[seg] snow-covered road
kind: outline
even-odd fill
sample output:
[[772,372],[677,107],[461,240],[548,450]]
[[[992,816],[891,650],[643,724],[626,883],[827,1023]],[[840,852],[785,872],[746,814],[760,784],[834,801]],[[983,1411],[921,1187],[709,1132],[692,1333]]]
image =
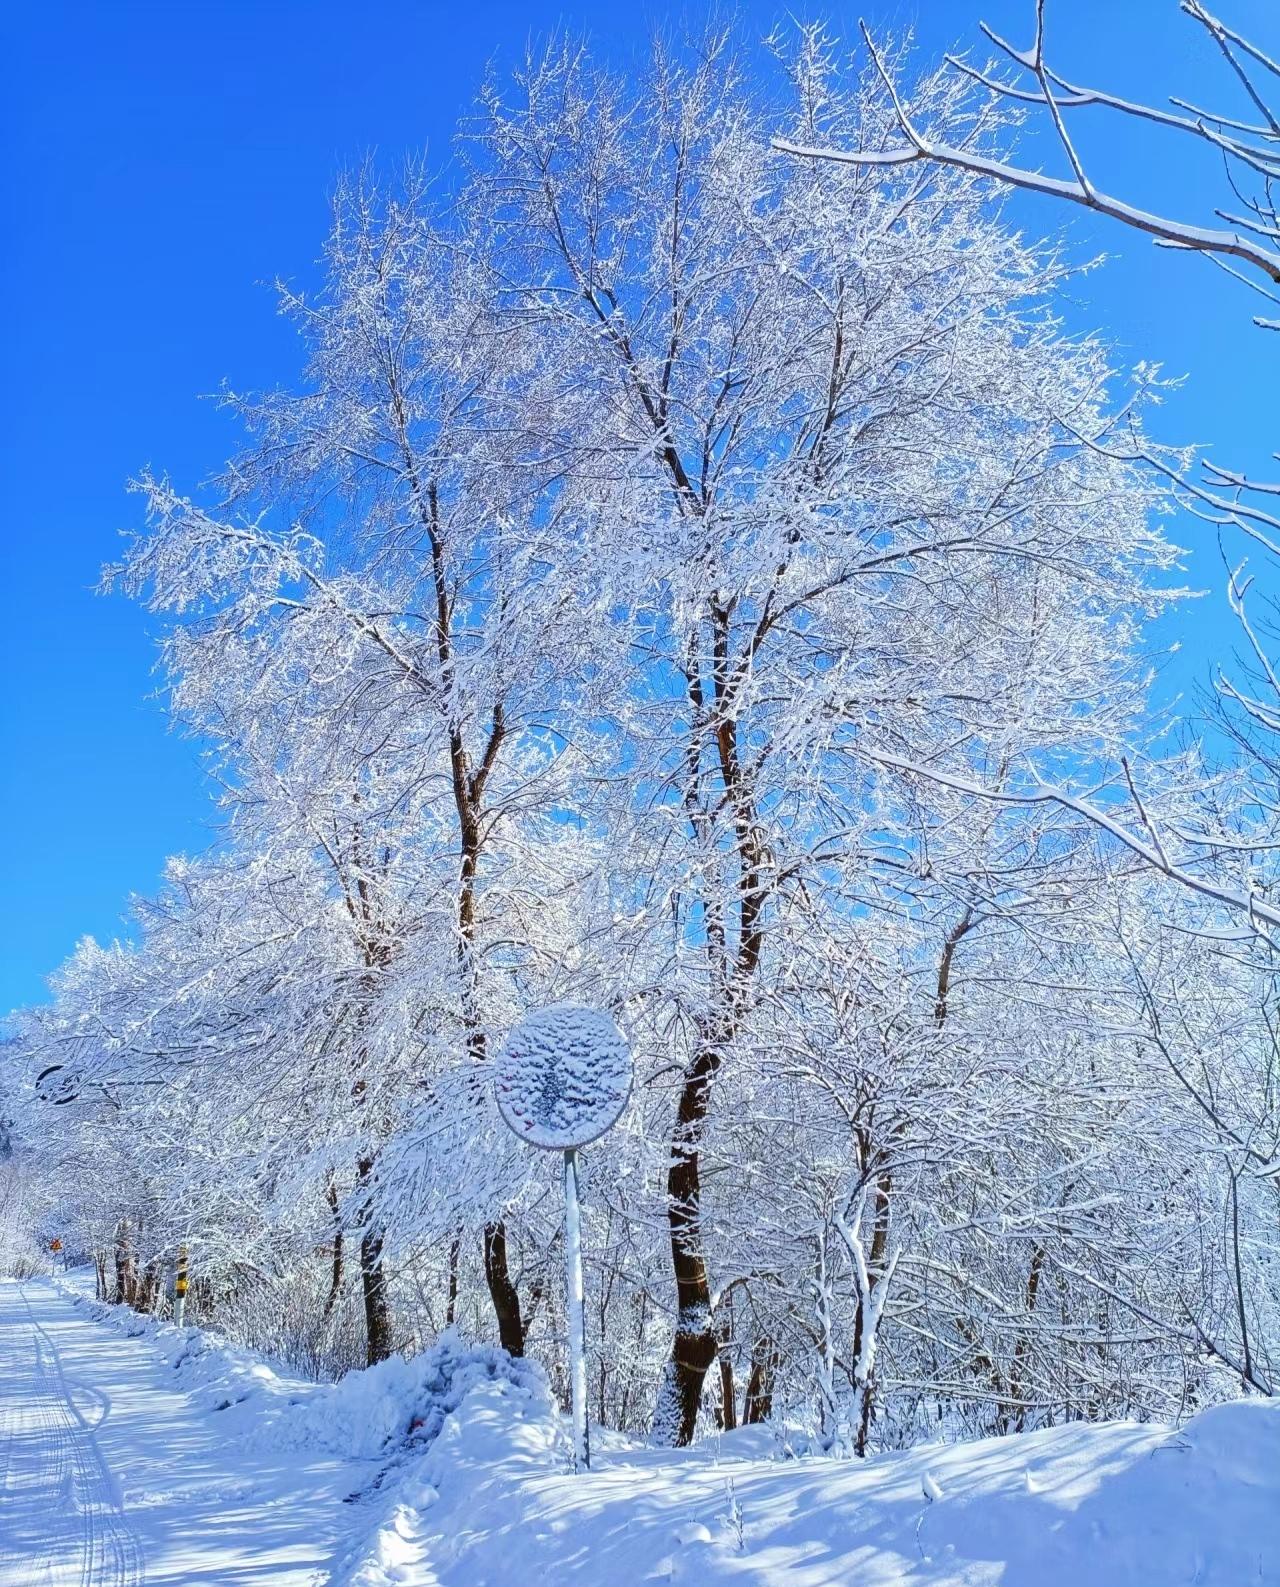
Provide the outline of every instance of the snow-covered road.
[[302,1587],[318,1583],[349,1513],[342,1501],[351,1486],[351,1467],[335,1460],[269,1453],[246,1454],[241,1441],[224,1438],[217,1417],[174,1388],[172,1370],[147,1339],[127,1339],[95,1322],[50,1283],[0,1280],[0,1587]]
[[0,1582],[40,1587],[62,1581],[100,1584],[104,1587],[137,1587],[144,1579],[140,1542],[122,1504],[120,1487],[103,1455],[96,1432],[111,1412],[111,1400],[95,1383],[82,1381],[74,1372],[82,1363],[78,1355],[69,1373],[62,1351],[75,1355],[74,1344],[59,1327],[61,1308],[43,1288],[32,1294],[21,1284],[5,1283],[0,1291]]

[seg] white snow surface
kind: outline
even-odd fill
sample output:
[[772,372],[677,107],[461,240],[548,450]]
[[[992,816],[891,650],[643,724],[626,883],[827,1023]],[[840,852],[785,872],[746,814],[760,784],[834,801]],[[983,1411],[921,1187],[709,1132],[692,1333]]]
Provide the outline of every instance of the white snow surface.
[[632,1082],[632,1063],[627,1042],[612,1017],[596,1009],[564,1004],[533,1011],[511,1031],[496,1062],[495,1093],[501,1115],[515,1133],[534,1146],[563,1149],[581,1147],[600,1137],[618,1120],[628,1101]]
[[225,1587],[524,1587],[544,1580],[607,1587],[665,1581],[791,1587],[1156,1587],[1280,1587],[1280,1405],[1250,1400],[1212,1407],[1179,1429],[1127,1423],[1081,1425],[865,1460],[786,1455],[787,1442],[770,1429],[744,1429],[678,1452],[653,1450],[601,1432],[591,1473],[572,1475],[565,1426],[537,1369],[449,1337],[413,1362],[392,1361],[328,1387],[300,1383],[194,1329],[177,1331],[42,1282],[0,1281],[0,1587],[143,1587],[144,1583]]
[[[249,1424],[268,1421],[296,1387],[250,1357],[210,1344],[193,1330],[159,1329],[153,1324],[108,1326],[67,1290],[45,1281],[0,1280],[0,1587],[317,1587],[352,1518],[345,1497],[377,1472],[374,1463],[336,1458],[315,1445],[284,1451],[251,1447],[244,1435]],[[240,1396],[239,1408],[218,1412],[212,1407]]]

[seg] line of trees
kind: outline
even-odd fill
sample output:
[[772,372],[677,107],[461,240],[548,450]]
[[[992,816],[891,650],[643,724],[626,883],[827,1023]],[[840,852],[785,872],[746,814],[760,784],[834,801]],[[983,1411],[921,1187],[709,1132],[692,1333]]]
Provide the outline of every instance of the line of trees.
[[[192,1311],[323,1372],[382,1358],[456,1324],[559,1367],[558,1202],[546,1165],[502,1128],[487,1083],[492,1046],[527,1007],[567,998],[612,1009],[639,1060],[635,1098],[621,1126],[589,1154],[586,1205],[593,1404],[600,1420],[682,1444],[700,1426],[798,1415],[830,1446],[864,1450],[946,1430],[1001,1431],[1078,1415],[1173,1414],[1219,1393],[1274,1390],[1277,1346],[1275,993],[1266,936],[1238,929],[1220,898],[1171,885],[1069,801],[974,798],[1039,780],[1106,800],[1141,774],[1144,806],[1181,830],[1249,836],[1260,814],[1188,751],[1170,752],[1150,708],[1144,625],[1178,593],[1167,482],[1129,449],[1095,444],[1115,422],[1140,433],[1098,340],[1067,335],[1051,310],[1066,264],[1007,225],[981,171],[915,160],[885,167],[797,159],[772,145],[890,148],[900,121],[884,76],[847,60],[813,27],[754,54],[714,35],[627,78],[560,44],[485,90],[461,128],[455,174],[381,187],[366,170],[339,187],[320,291],[280,293],[307,352],[297,389],[227,399],[245,421],[246,449],[197,497],[156,476],[139,482],[149,523],[109,578],[170,618],[162,650],[174,716],[208,746],[227,820],[208,855],[172,861],[159,896],[137,902],[133,943],[82,945],[23,1024],[6,1099],[44,1223],[74,1231],[120,1299],[160,1305],[158,1274],[182,1241],[193,1251]],[[953,145],[994,154],[1008,124],[1000,107],[947,69],[918,81],[912,103]],[[58,1101],[22,1080],[60,1064]]]

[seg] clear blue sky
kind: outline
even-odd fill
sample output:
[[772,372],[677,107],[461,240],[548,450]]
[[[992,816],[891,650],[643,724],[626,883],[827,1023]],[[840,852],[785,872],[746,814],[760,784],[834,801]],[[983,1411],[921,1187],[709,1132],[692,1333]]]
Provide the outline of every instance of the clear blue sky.
[[[293,380],[298,350],[262,284],[278,274],[306,280],[325,234],[327,197],[337,170],[372,150],[390,165],[424,147],[444,159],[452,126],[489,61],[558,26],[589,32],[602,52],[625,60],[657,24],[701,17],[699,7],[378,0],[195,0],[42,3],[11,8],[0,48],[6,161],[3,374],[6,456],[0,551],[0,733],[0,831],[4,838],[0,1010],[44,996],[43,979],[87,932],[106,940],[120,933],[129,893],[153,889],[166,854],[206,847],[214,816],[195,745],[168,730],[153,678],[155,623],[127,599],[92,594],[100,565],[116,553],[118,531],[138,522],[125,481],[149,462],[189,489],[218,465],[235,443],[226,418],[200,394]],[[1218,456],[1256,467],[1280,436],[1260,369],[1276,348],[1247,325],[1255,306],[1202,262],[1157,253],[1143,240],[1037,200],[1017,201],[1019,223],[1040,233],[1067,226],[1082,255],[1106,247],[1114,262],[1078,282],[1071,323],[1108,330],[1126,359],[1153,358],[1193,378],[1161,416],[1164,438],[1211,442]],[[1049,0],[1050,25],[1063,68],[1135,96],[1225,83],[1172,0]],[[1095,120],[1084,137],[1109,183],[1191,215],[1218,189],[1212,166],[1173,167],[1170,146]],[[1033,0],[863,0],[862,10],[880,31],[913,25],[922,58],[960,41],[977,45],[980,16],[1026,43]],[[1233,638],[1217,595],[1180,619],[1188,645],[1165,687],[1186,687]],[[1225,16],[1280,45],[1275,0],[1221,0]],[[762,33],[791,6],[749,0],[736,9],[747,30]],[[858,9],[812,7],[852,39]],[[1194,571],[1219,585],[1214,559],[1202,554]],[[1203,530],[1187,522],[1181,538],[1203,542]]]

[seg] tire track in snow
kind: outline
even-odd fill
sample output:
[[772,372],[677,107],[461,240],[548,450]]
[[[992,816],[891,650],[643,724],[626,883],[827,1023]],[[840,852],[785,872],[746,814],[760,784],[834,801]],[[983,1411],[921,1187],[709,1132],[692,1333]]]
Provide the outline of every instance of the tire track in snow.
[[[10,1339],[7,1353],[30,1364],[13,1376],[0,1398],[0,1433],[4,1438],[4,1487],[6,1502],[16,1497],[20,1502],[21,1555],[9,1554],[0,1538],[0,1587],[39,1587],[45,1582],[79,1580],[81,1587],[144,1587],[145,1573],[140,1546],[123,1507],[118,1486],[102,1454],[95,1432],[110,1408],[98,1391],[77,1386],[67,1375],[55,1341],[37,1319],[23,1286],[17,1286],[27,1317],[8,1316],[10,1331],[19,1326],[27,1337],[21,1343]],[[76,1394],[96,1400],[96,1418],[91,1422],[76,1403]],[[6,1567],[12,1559],[18,1574]]]
[[138,1541],[124,1511],[119,1487],[102,1454],[94,1431],[103,1418],[91,1425],[76,1405],[72,1386],[67,1377],[55,1343],[32,1315],[32,1328],[48,1349],[52,1360],[57,1390],[74,1426],[70,1442],[76,1497],[86,1527],[82,1587],[141,1587],[146,1577]]
[[4,1446],[4,1514],[7,1523],[0,1534],[0,1587],[42,1587],[61,1578],[57,1572],[73,1549],[75,1522],[70,1510],[72,1473],[68,1424],[50,1390],[42,1345],[21,1319],[9,1316],[8,1360],[0,1403],[0,1432]]

